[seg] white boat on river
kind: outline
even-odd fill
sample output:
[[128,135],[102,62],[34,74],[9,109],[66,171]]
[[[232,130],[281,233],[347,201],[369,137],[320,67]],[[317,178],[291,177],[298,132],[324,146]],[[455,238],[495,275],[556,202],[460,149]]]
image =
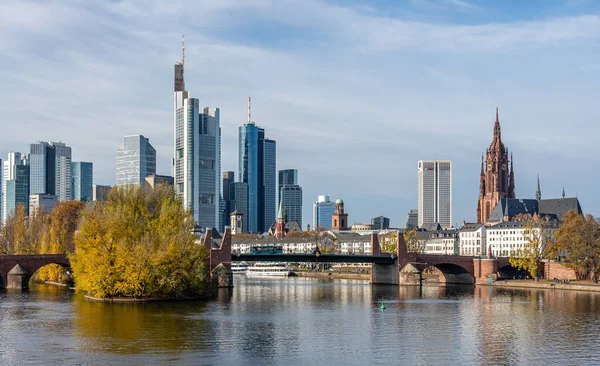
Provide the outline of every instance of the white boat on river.
[[282,263],[272,262],[266,262],[262,263],[256,263],[253,265],[248,267],[246,275],[251,276],[289,276],[292,271]]

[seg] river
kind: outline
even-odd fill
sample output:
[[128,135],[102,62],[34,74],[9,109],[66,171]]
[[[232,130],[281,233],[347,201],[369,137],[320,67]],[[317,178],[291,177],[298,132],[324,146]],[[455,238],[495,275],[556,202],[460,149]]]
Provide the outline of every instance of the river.
[[[528,364],[598,364],[600,360],[600,294],[557,290],[520,290],[491,287],[422,287],[373,286],[363,281],[298,278],[251,278],[236,276],[234,289],[221,291],[217,299],[207,302],[174,302],[131,304],[110,304],[90,302],[64,288],[36,284],[26,293],[8,291],[0,293],[0,365],[20,365],[26,363],[59,364],[235,364],[256,365],[279,364],[291,365],[342,364],[350,365],[383,364],[423,365],[446,364]],[[378,309],[383,299],[386,309]]]

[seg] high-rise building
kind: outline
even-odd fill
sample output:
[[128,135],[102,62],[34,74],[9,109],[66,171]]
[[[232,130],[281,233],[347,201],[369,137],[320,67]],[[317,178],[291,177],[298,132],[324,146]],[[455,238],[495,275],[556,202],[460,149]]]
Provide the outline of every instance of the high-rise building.
[[248,232],[248,222],[247,222],[249,203],[248,184],[245,182],[231,182],[229,186],[230,190],[229,193],[230,201],[234,204],[233,210],[243,217],[242,222],[242,227],[237,228],[238,232]]
[[317,230],[316,229],[320,228],[326,230],[331,230],[332,219],[332,215],[335,211],[335,204],[330,199],[328,195],[319,195],[317,201],[318,202],[313,203],[313,229]]
[[61,142],[49,142],[39,141],[30,145],[29,166],[30,164],[30,194],[36,194],[38,193],[56,195],[58,201],[67,201],[73,199],[72,164],[71,166],[72,152],[71,147]]
[[248,184],[248,215],[244,215],[244,224],[248,226],[248,232],[266,232],[275,220],[276,210],[276,142],[265,138],[264,129],[257,127],[251,119],[249,114],[248,122],[239,128],[239,180]]
[[509,153],[501,139],[501,130],[498,115],[498,107],[497,109],[492,142],[486,151],[486,159],[482,156],[481,170],[480,175],[480,188],[477,212],[477,222],[485,224],[499,201],[504,198],[515,198],[515,186],[512,153],[509,160]]
[[[21,195],[24,182],[22,170],[17,171],[17,167],[27,165],[28,161],[26,154],[22,154],[18,152],[12,152],[8,154],[8,158],[2,164],[3,169],[2,180],[2,205],[0,210],[3,224],[7,220],[8,216],[14,211],[16,204],[23,200],[22,199]],[[15,182],[18,172],[20,173],[19,178],[19,183]],[[27,189],[29,189],[29,179],[27,179]],[[27,173],[29,173],[29,166],[27,169]],[[18,191],[19,195],[17,198],[17,192]],[[18,202],[14,200],[20,200]]]
[[278,183],[279,191],[279,201],[282,207],[285,223],[296,221],[302,228],[302,189],[298,184],[298,174],[296,169],[279,170],[279,179]]
[[40,206],[43,208],[45,213],[50,213],[57,202],[56,196],[54,195],[37,193],[29,196],[29,213],[31,217],[36,214]]
[[90,162],[71,162],[72,172],[72,188],[73,200],[82,201],[92,201],[93,197],[93,164]]
[[112,187],[109,185],[93,185],[92,201],[103,201],[107,200],[110,191]]
[[25,215],[28,215],[29,211],[29,165],[15,165],[12,174],[12,178],[4,181],[5,192],[4,197],[4,207],[3,218],[4,222],[13,214],[18,205],[22,205],[25,211]]
[[146,138],[142,135],[129,135],[123,137],[123,144],[118,148],[116,158],[116,185],[143,185],[147,176],[156,174],[156,151],[150,143],[148,138]]
[[452,219],[452,176],[451,161],[447,160],[422,160],[418,162],[418,227],[422,226],[423,224],[438,223],[443,227],[451,227]]
[[405,225],[406,229],[410,229],[417,228],[418,226],[418,210],[412,209],[407,213],[406,217],[407,219]]
[[390,227],[390,222],[389,218],[383,216],[379,216],[379,217],[372,218],[371,223],[371,224],[375,230],[382,230],[389,229]]
[[235,204],[230,195],[230,184],[234,182],[234,171],[227,171],[223,172],[222,181],[222,199],[223,199],[221,204],[222,208],[222,226],[231,226],[231,214],[235,209]]
[[276,140],[265,139],[264,146],[264,211],[262,232],[267,232],[272,224],[276,221],[277,197],[277,185],[276,178],[277,180],[276,161]]
[[219,108],[204,107],[201,111],[198,99],[189,97],[189,93],[185,90],[184,75],[184,62],[183,57],[181,63],[175,64],[174,83],[174,151],[173,168],[175,193],[183,202],[185,208],[191,211],[196,224],[203,228],[220,228],[222,222],[220,201],[221,197],[221,143],[220,112]]
[[147,176],[145,179],[144,187],[149,190],[153,190],[160,186],[165,186],[173,188],[174,184],[174,178],[170,176],[160,175],[153,174],[155,175]]

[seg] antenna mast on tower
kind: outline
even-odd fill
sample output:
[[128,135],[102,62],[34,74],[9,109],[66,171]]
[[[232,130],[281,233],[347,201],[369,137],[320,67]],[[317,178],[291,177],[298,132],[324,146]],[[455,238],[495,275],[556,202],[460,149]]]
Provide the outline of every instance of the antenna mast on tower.
[[251,122],[251,98],[249,95],[248,100],[248,124],[252,123]]
[[182,58],[181,62],[182,68],[181,74],[182,80],[182,84],[184,81],[184,69],[185,51],[185,34],[182,34]]

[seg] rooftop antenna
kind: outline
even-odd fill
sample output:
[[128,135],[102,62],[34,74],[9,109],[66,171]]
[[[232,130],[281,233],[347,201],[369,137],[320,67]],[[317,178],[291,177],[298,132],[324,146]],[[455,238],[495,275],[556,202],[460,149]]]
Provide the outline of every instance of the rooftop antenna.
[[181,62],[182,68],[181,74],[182,78],[182,82],[184,82],[184,70],[185,52],[185,34],[182,34],[182,58]]
[[253,123],[251,121],[251,98],[249,95],[248,100],[248,124],[249,124]]

